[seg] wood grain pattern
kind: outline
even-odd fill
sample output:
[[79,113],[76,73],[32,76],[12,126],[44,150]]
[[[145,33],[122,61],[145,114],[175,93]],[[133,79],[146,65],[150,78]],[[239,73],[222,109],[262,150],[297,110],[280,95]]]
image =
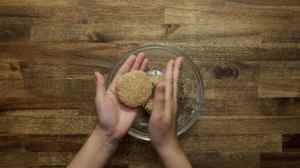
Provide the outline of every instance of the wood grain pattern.
[[[37,0],[1,0],[0,7],[0,167],[13,168],[61,168],[66,166],[88,137],[95,125],[97,118],[93,102],[95,91],[93,72],[99,71],[106,75],[119,58],[126,52],[134,48],[149,44],[165,44],[175,46],[183,50],[197,65],[203,78],[205,93],[203,112],[196,125],[180,138],[181,145],[192,162],[193,167],[226,168],[244,167],[249,168],[294,168],[300,165],[299,151],[300,115],[300,0],[294,0],[167,0],[141,1],[131,0],[55,0],[46,2]],[[126,137],[106,167],[113,168],[154,168],[163,167],[151,144],[139,141],[131,137]],[[161,62],[167,58],[161,56]]]
[[[190,153],[199,152],[282,152],[281,145],[281,135],[276,135],[201,135],[193,137],[189,137],[185,136],[180,139],[184,148],[186,152]],[[29,135],[6,135],[0,136],[1,145],[0,149],[2,152],[7,151],[16,152],[20,151],[37,152],[77,152],[86,140],[89,134],[63,135],[54,134],[46,135],[35,135],[31,134]],[[130,149],[137,150],[134,152],[142,152],[145,150],[151,150],[151,146],[143,143],[138,142],[138,141],[128,137],[128,139],[123,142],[127,145],[119,149],[125,153],[131,153]]]
[[[299,121],[299,116],[295,116],[265,117],[251,117],[233,116],[225,117],[203,116],[190,132],[190,136],[196,136],[208,134],[218,135],[243,134],[268,134],[272,133],[281,134],[295,134],[299,132],[300,128],[298,125]],[[89,134],[94,127],[96,123],[96,116],[74,116],[52,117],[40,117],[18,116],[5,116],[0,118],[0,133],[17,134],[56,134],[60,135],[65,134]]]
[[264,168],[282,168],[297,167],[299,164],[299,153],[293,153],[286,152],[288,153],[263,153],[261,156],[261,167]]

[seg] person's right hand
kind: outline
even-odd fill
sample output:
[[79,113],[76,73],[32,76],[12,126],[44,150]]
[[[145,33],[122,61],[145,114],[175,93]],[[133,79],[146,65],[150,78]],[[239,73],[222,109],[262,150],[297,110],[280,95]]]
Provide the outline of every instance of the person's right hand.
[[153,111],[152,111],[149,123],[149,130],[151,141],[162,160],[164,165],[168,168],[192,168],[192,166],[188,159],[179,145],[176,133],[176,123],[177,101],[177,88],[179,75],[179,71],[182,61],[182,57],[178,57],[175,61],[171,60],[168,62],[164,81],[160,82],[157,86],[155,90],[153,102]]
[[176,123],[177,101],[177,89],[179,73],[180,65],[181,67],[182,57],[179,57],[174,60],[170,60],[167,65],[166,70],[165,76],[165,80],[164,80],[158,84],[155,90],[153,102],[153,111],[152,111],[149,123],[149,129],[151,141],[155,147],[155,148],[160,149],[164,148],[171,145],[173,146],[177,146]]

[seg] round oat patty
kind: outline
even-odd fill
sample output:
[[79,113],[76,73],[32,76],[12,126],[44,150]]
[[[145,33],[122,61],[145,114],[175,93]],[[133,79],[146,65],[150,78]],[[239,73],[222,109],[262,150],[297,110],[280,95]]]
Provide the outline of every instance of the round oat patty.
[[152,94],[153,85],[150,79],[144,72],[140,71],[132,71],[130,72],[125,74],[120,77],[117,82],[117,94],[120,101],[124,104],[130,107],[137,107],[146,103],[149,98]]

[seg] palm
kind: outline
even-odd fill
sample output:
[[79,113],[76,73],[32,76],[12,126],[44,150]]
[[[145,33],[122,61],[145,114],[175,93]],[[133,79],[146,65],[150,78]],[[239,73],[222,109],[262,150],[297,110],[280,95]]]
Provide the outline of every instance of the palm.
[[[110,132],[110,133],[119,138],[125,135],[132,124],[137,114],[137,108],[130,108],[122,104],[118,99],[116,93],[116,82],[119,77],[123,74],[128,72],[132,70],[142,70],[146,69],[147,59],[144,59],[144,54],[139,54],[137,57],[133,56],[129,57],[126,61],[122,66],[109,87],[105,92],[103,85],[104,81],[100,84],[97,84],[96,104],[97,110],[99,117],[100,125]],[[101,74],[98,74],[97,80],[98,82],[98,78],[104,78],[98,76]],[[102,88],[97,88],[100,86]]]
[[136,109],[127,107],[122,104],[118,99],[115,93],[109,90],[107,92],[107,96],[108,98],[112,103],[105,105],[108,107],[104,107],[107,111],[111,111],[109,113],[105,113],[106,115],[110,115],[112,116],[107,116],[104,118],[111,118],[111,120],[107,122],[115,122],[114,124],[110,123],[112,124],[110,125],[114,125],[114,130],[117,130],[118,134],[121,136],[126,133],[129,128],[133,122],[136,116]]

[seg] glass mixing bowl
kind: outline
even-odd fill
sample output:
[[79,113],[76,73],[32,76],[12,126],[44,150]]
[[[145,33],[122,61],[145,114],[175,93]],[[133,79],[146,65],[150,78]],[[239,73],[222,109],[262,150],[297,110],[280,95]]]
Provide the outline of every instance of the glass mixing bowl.
[[[173,59],[179,56],[185,57],[181,68],[178,86],[178,100],[177,123],[177,134],[178,136],[182,134],[188,130],[197,120],[200,114],[202,106],[203,98],[203,84],[202,79],[197,67],[188,56],[184,55],[182,51],[174,47],[162,45],[147,45],[130,51],[123,56],[121,58],[113,68],[108,76],[108,80],[107,85],[109,85],[120,67],[129,56],[133,54],[137,54],[144,51],[145,57],[149,59],[148,67],[146,71],[147,75],[163,75],[168,60]],[[129,131],[130,135],[139,139],[150,141],[148,130],[149,115],[141,109],[138,114],[137,118],[132,126]]]

